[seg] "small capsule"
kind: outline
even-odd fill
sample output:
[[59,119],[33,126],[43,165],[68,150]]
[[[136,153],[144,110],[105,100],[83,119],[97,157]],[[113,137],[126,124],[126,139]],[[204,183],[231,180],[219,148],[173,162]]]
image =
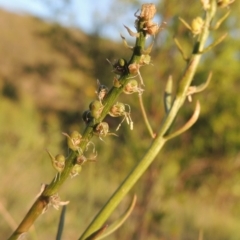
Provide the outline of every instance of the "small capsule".
[[70,136],[66,133],[62,133],[63,135],[67,137],[67,142],[68,146],[71,150],[81,152],[80,146],[79,145],[83,139],[82,140],[82,135],[78,132],[77,131],[73,131]]
[[82,167],[82,166],[78,164],[75,164],[70,173],[70,177],[72,178],[77,176],[77,174],[78,176],[81,171]]
[[65,157],[61,154],[57,154],[55,157],[55,163],[54,161],[55,168],[56,168],[58,172],[62,172],[64,170],[65,164]]
[[95,100],[91,102],[89,106],[90,112],[91,112],[91,116],[95,118],[96,119],[98,119],[101,115],[103,108],[103,107],[102,103],[98,100]]
[[55,176],[54,181],[54,183],[57,179],[57,178],[61,176],[61,172],[64,170],[65,166],[65,157],[61,154],[57,154],[54,158],[53,155],[47,150],[46,150],[49,155],[50,159],[51,159],[52,165],[55,170],[57,170],[58,174]]

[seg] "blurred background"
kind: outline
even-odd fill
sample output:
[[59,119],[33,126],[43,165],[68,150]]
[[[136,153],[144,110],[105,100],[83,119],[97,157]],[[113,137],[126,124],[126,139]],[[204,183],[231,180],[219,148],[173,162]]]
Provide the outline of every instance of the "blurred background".
[[[7,238],[23,218],[40,190],[41,183],[49,183],[55,174],[45,148],[53,154],[67,154],[66,140],[60,132],[83,131],[85,125],[80,116],[88,107],[89,103],[96,98],[97,80],[110,87],[114,78],[106,58],[112,61],[119,58],[130,58],[131,52],[124,48],[119,34],[124,35],[130,44],[135,40],[129,37],[123,23],[134,30],[135,13],[144,1],[109,0],[93,1],[63,0],[27,0],[15,1],[0,0],[0,9],[0,162],[0,230],[2,239]],[[209,43],[228,32],[227,39],[210,52],[204,55],[192,84],[197,85],[206,81],[208,73],[213,70],[213,78],[208,88],[202,93],[193,96],[193,103],[186,102],[179,114],[174,127],[176,129],[183,125],[191,115],[197,98],[201,102],[202,110],[198,122],[188,131],[167,144],[147,171],[108,220],[108,224],[117,219],[127,207],[134,192],[138,197],[137,205],[126,223],[108,239],[165,240],[187,240],[197,239],[203,233],[203,240],[231,240],[240,239],[240,118],[239,75],[240,41],[239,0],[230,5],[231,14],[220,29],[211,33]],[[134,128],[132,132],[125,122],[117,133],[119,137],[109,136],[104,142],[95,137],[93,141],[98,151],[97,163],[85,164],[80,176],[68,180],[59,193],[63,201],[69,200],[66,217],[63,239],[77,239],[114,191],[147,150],[151,140],[142,119],[139,107],[137,95],[121,95],[119,101],[130,105]],[[179,15],[188,22],[204,13],[200,1],[155,0],[159,12],[154,21],[160,22],[167,21],[166,26],[154,40],[154,48],[152,52],[152,64],[140,69],[146,86],[143,96],[149,118],[154,130],[158,130],[164,115],[163,94],[168,76],[172,74],[175,85],[180,78],[185,64],[174,43],[173,36],[177,37],[184,47],[186,53],[190,54],[194,40],[189,32],[178,19]],[[27,239],[55,239],[60,212],[51,208],[36,221],[33,231],[27,235]],[[121,119],[106,118],[113,133]],[[219,9],[216,20],[225,14],[228,9]]]

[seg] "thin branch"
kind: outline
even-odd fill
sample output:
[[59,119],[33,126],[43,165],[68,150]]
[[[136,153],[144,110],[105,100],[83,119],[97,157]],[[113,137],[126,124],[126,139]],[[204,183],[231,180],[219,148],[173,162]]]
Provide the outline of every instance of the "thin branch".
[[200,104],[198,100],[196,104],[195,110],[192,116],[186,124],[178,130],[173,133],[166,136],[165,138],[167,141],[183,133],[193,126],[194,124],[197,120],[199,116],[200,112]]
[[147,116],[147,114],[145,110],[145,108],[143,103],[142,94],[138,94],[138,96],[140,107],[143,117],[145,124],[151,137],[154,138],[156,137],[156,135],[153,131]]

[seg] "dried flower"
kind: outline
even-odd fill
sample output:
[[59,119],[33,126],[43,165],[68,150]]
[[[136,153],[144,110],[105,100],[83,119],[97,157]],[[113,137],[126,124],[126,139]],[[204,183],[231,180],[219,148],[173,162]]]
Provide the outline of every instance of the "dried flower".
[[62,206],[66,205],[71,201],[61,201],[61,200],[58,194],[55,194],[51,196],[50,195],[49,202],[48,206],[52,206],[51,205],[57,210],[59,210],[59,207]]
[[156,6],[154,4],[150,3],[148,4],[143,4],[141,10],[140,17],[147,21],[151,20],[154,16],[156,13]]
[[144,29],[148,35],[153,35],[153,36],[157,34],[159,32],[160,28],[160,26],[156,23],[155,23],[150,20],[144,24]]

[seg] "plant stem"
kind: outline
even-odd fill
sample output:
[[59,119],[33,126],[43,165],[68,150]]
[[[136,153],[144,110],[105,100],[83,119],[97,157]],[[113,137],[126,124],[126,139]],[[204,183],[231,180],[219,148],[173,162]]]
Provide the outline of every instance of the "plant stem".
[[188,89],[191,83],[196,71],[198,65],[202,55],[198,53],[203,50],[205,44],[209,33],[209,27],[212,19],[215,14],[216,8],[216,1],[212,1],[210,10],[206,12],[205,20],[205,24],[203,30],[193,48],[193,52],[188,62],[182,77],[179,84],[175,100],[174,101],[172,107],[166,116],[160,128],[156,138],[154,139],[147,152],[130,173],[126,178],[101,210],[96,216],[82,235],[78,240],[83,240],[93,232],[101,228],[103,224],[109,217],[112,212],[116,208],[123,198],[134,185],[140,177],[141,177],[148,167],[153,161],[164,145],[166,141],[164,137],[176,117],[179,110],[186,98]]
[[[49,200],[51,196],[58,193],[59,189],[68,178],[76,162],[78,155],[77,151],[70,151],[70,153],[66,160],[64,169],[59,176],[57,180],[54,178],[50,184],[45,186],[44,190],[41,194],[36,200],[20,224],[17,228],[12,234],[9,238],[9,240],[14,240],[19,238],[22,234],[26,233],[33,224],[38,217],[42,214],[48,205],[50,200]],[[88,143],[93,135],[93,126],[101,122],[105,118],[109,111],[111,107],[116,101],[119,95],[122,93],[123,89],[127,82],[130,75],[128,71],[120,76],[118,80],[119,80],[120,85],[118,88],[113,86],[107,95],[103,100],[103,109],[101,115],[98,119],[95,119],[87,125],[83,133],[83,139],[88,141],[82,141],[79,145],[83,153]],[[144,33],[140,31],[139,37],[137,38],[133,53],[130,60],[128,64],[133,63],[133,62],[138,63],[141,56],[141,52],[144,48],[146,39]],[[139,25],[143,26],[144,20],[139,20]]]

